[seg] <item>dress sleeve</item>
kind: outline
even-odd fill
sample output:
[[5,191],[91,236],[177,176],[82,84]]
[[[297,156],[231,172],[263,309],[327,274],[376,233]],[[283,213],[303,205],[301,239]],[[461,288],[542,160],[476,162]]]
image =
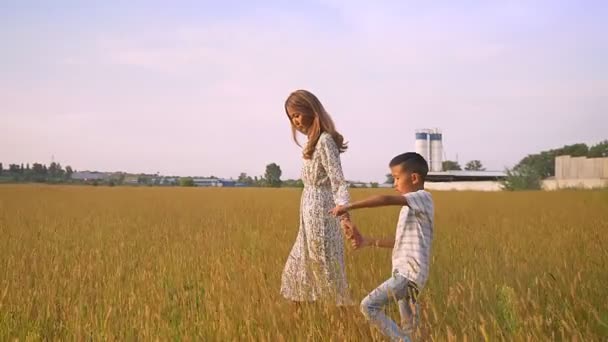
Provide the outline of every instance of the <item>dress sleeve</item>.
[[333,139],[329,134],[323,134],[319,140],[319,151],[321,158],[321,162],[330,180],[334,201],[336,205],[344,205],[350,203],[350,196],[348,192],[348,185],[344,177],[341,165],[340,157],[338,148]]

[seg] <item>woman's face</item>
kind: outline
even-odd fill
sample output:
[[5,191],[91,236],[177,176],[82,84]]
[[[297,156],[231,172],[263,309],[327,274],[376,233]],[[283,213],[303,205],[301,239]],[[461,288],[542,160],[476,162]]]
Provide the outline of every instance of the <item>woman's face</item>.
[[297,130],[303,134],[307,135],[310,127],[313,121],[313,117],[305,114],[295,109],[288,107],[287,110],[287,114],[292,124]]

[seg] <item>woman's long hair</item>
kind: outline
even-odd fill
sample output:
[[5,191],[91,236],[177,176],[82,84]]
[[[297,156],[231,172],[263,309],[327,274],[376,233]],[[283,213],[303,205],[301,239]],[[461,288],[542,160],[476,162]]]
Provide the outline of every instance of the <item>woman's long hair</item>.
[[[330,116],[316,96],[307,90],[296,90],[290,94],[285,102],[285,110],[288,115],[288,107],[293,111],[299,112],[302,115],[313,118],[311,125],[308,129],[308,142],[303,152],[304,159],[311,159],[317,143],[322,132],[326,132],[331,135],[338,148],[341,153],[346,151],[347,146],[342,135],[336,131],[334,123]],[[297,145],[301,146],[297,139],[297,131],[295,126],[291,123],[293,138]]]

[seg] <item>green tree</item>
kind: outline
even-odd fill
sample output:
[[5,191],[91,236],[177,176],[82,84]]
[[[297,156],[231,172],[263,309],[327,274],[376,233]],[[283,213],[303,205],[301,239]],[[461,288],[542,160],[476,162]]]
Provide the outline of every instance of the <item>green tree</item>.
[[239,176],[237,181],[240,183],[250,186],[254,184],[254,179],[246,174],[247,173],[241,173]]
[[378,188],[379,186],[380,185],[376,182],[371,182],[371,188]]
[[32,171],[34,175],[44,175],[44,172],[43,165],[38,163],[34,163],[32,166]]
[[152,181],[152,179],[148,176],[144,175],[140,175],[139,177],[138,175],[138,184],[149,185],[151,185]]
[[69,166],[66,166],[66,170],[65,177],[66,179],[70,179],[73,173],[73,171],[71,167],[71,166],[67,165]]
[[19,172],[19,165],[15,164],[9,164],[9,173],[14,174],[20,173]]
[[[125,182],[124,181],[126,174],[122,172],[115,172],[110,175],[108,180],[111,186],[120,185],[121,185]],[[65,172],[64,170],[64,173],[67,174],[67,167]],[[62,173],[62,177],[64,177],[63,175]]]
[[578,143],[580,144],[567,145],[563,147],[560,149],[554,150],[556,153],[556,155],[569,155],[575,157],[588,156],[589,152],[589,149],[587,145],[583,143]]
[[454,161],[447,160],[442,162],[442,170],[445,171],[458,170],[462,170],[462,169],[459,163],[455,161]]
[[480,160],[471,160],[473,161],[469,161],[465,166],[465,170],[470,171],[484,171],[485,169],[482,164]]
[[46,175],[44,171],[44,167],[42,164],[38,163],[34,163],[29,173],[30,173],[30,179],[36,182],[46,182]]
[[507,175],[506,179],[502,183],[504,189],[509,191],[528,190],[537,190],[541,189],[541,183],[542,177],[533,166],[523,165],[522,166],[518,166],[511,170],[506,171]]
[[0,163],[0,175],[2,175],[3,171],[3,165],[4,164]]
[[284,187],[290,187],[301,188],[303,187],[303,183],[301,179],[295,179],[297,180],[291,179],[284,181],[282,183],[283,188]]
[[49,167],[48,172],[50,177],[53,178],[62,178],[65,171],[62,168],[61,164],[59,163],[52,162]]
[[531,168],[537,174],[541,177],[541,179],[553,176],[555,175],[555,156],[568,155],[575,157],[588,156],[589,150],[586,144],[574,144],[564,146],[561,148],[545,151],[535,154],[528,155],[519,162],[514,169],[521,167]]
[[385,184],[392,184],[394,183],[394,179],[391,173],[385,175],[386,179],[384,183]]
[[31,170],[30,165],[31,164],[27,163],[25,168],[26,169],[22,171],[23,176],[22,180],[27,182],[28,181],[32,180],[33,173]]
[[273,187],[280,187],[281,185],[281,181],[280,176],[281,178],[282,172],[280,166],[275,163],[271,163],[266,166],[266,171],[264,177],[264,179],[267,185]]
[[51,177],[54,177],[56,175],[57,171],[57,164],[54,162],[52,162],[49,166],[48,170]]
[[592,158],[607,157],[608,157],[608,140],[605,140],[589,148],[588,155],[588,157]]
[[180,186],[187,187],[192,187],[195,185],[193,179],[190,177],[181,177],[179,181]]

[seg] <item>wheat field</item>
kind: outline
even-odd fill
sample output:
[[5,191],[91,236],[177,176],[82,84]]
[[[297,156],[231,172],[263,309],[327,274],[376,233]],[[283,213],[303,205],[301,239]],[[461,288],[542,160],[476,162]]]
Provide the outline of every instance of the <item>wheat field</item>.
[[[279,296],[281,270],[297,233],[300,189],[206,188],[154,188],[6,185],[0,187],[0,340],[184,340],[213,341],[383,341],[382,337],[366,323],[357,306],[338,308],[321,304],[304,306],[300,311]],[[608,340],[608,191],[566,191],[506,193],[435,192],[436,220],[430,279],[420,298],[422,310],[421,322],[413,338],[417,341],[575,340],[583,341]],[[353,297],[358,301],[390,275],[390,250],[366,249],[358,251],[346,248],[347,273]],[[355,211],[352,218],[364,234],[383,237],[394,233],[399,207]],[[391,190],[351,190],[354,199]]]

